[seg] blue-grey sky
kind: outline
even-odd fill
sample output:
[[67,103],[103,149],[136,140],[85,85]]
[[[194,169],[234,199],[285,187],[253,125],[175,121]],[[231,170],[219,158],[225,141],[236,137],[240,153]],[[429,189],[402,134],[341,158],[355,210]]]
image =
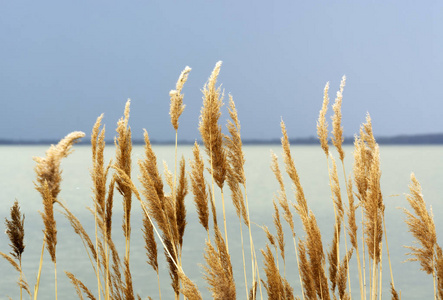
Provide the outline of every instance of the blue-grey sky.
[[[443,1],[225,1],[145,1],[57,1],[49,1],[2,1],[0,12],[0,139],[58,139],[75,130],[85,131],[88,137],[97,116],[104,112],[108,139],[113,137],[116,122],[122,114],[127,97],[132,99],[130,124],[135,138],[141,138],[143,128],[147,129],[152,139],[173,140],[174,134],[169,117],[169,94],[182,70],[188,65],[193,69],[184,88],[186,109],[180,119],[179,138],[190,140],[198,138],[198,118],[202,101],[201,90],[217,61],[222,60],[223,64],[219,79],[226,94],[231,93],[236,101],[244,138],[280,138],[279,122],[282,117],[291,137],[314,136],[325,83],[330,80],[330,97],[333,102],[342,74],[348,76],[343,101],[343,123],[346,136],[352,136],[364,120],[367,111],[371,114],[375,135],[389,135],[443,132],[443,92]],[[224,113],[222,123],[228,117]]]

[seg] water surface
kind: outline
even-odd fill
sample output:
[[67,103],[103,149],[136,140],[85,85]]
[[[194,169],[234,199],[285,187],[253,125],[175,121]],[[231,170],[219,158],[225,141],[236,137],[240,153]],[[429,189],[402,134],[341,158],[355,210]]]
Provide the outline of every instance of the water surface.
[[[408,207],[404,194],[408,192],[411,171],[415,173],[423,188],[423,193],[428,205],[432,205],[437,231],[442,244],[443,206],[441,188],[443,180],[443,146],[381,146],[382,190],[386,207],[385,211],[388,239],[396,288],[402,291],[403,299],[431,299],[433,292],[432,277],[419,270],[419,263],[404,263],[406,250],[402,245],[411,245],[412,239],[404,222],[404,215],[400,207]],[[42,246],[43,224],[38,212],[43,209],[40,196],[34,188],[35,177],[33,156],[43,156],[47,148],[42,146],[1,146],[0,154],[0,218],[9,217],[9,208],[17,198],[25,215],[25,239],[26,247],[23,257],[23,268],[32,290],[34,285]],[[331,242],[334,218],[325,156],[319,146],[295,146],[292,151],[308,203],[317,218],[323,237],[323,244],[328,247]],[[270,149],[279,156],[282,170],[281,151],[279,145],[245,146],[247,186],[252,221],[259,225],[266,225],[275,233],[272,221],[273,206],[272,201],[279,188],[270,168]],[[62,190],[59,197],[81,221],[90,235],[94,236],[94,218],[85,207],[92,206],[92,196],[90,176],[91,162],[90,148],[86,146],[75,146],[75,152],[62,162],[63,174]],[[75,291],[63,271],[72,272],[95,293],[97,289],[95,277],[88,257],[79,238],[61,214],[57,211],[56,216],[58,232],[57,254],[58,288],[59,299],[77,299]],[[198,221],[191,192],[186,199],[188,215],[183,250],[183,267],[186,273],[199,287],[205,299],[211,298],[202,274],[206,233]],[[134,201],[132,219],[131,267],[135,290],[144,300],[148,296],[158,300],[157,278],[151,267],[147,264],[141,229],[141,210],[138,203]],[[238,299],[245,299],[239,224],[226,187],[226,207],[230,252],[235,275]],[[19,291],[16,282],[18,275],[4,260],[0,260],[2,273],[0,283],[0,299],[19,298]],[[286,275],[297,296],[301,296],[293,244],[288,227],[284,224],[286,239]],[[48,255],[45,251],[39,299],[54,299],[53,266]],[[118,249],[124,254],[124,240],[121,231],[122,213],[121,196],[115,192],[113,232]],[[167,265],[159,247],[160,276],[163,299],[172,299]],[[174,170],[174,148],[170,146],[154,146],[162,172],[162,161],[166,162],[170,169]],[[390,277],[386,254],[383,258],[383,278],[384,298],[389,297]],[[253,233],[256,248],[263,249],[267,241],[260,228],[254,224]],[[351,269],[352,293],[357,300],[359,294],[358,279],[354,257]],[[133,179],[138,177],[137,160],[143,157],[143,147],[135,146],[133,150]],[[352,147],[345,147],[347,176],[352,175]],[[188,160],[192,155],[191,146],[181,146],[178,153]],[[0,251],[9,252],[7,236],[3,233],[0,237]],[[289,200],[295,201],[289,180],[285,177]],[[116,150],[111,146],[106,149],[106,160],[112,159]],[[301,239],[304,235],[299,220],[295,217],[297,234]],[[219,219],[222,223],[220,194],[216,193]],[[344,200],[345,194],[342,171],[339,166],[339,173]],[[248,284],[251,284],[250,263],[247,259]],[[245,253],[249,258],[249,243],[245,241]],[[243,226],[243,234],[247,236],[247,230]],[[257,253],[258,259],[262,261],[262,255]],[[265,276],[262,268],[259,275]]]

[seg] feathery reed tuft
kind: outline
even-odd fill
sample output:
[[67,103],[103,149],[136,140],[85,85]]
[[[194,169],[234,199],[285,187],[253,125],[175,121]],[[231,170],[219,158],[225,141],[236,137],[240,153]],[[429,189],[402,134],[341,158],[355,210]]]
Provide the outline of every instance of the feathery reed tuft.
[[214,223],[214,229],[216,248],[211,244],[210,240],[206,240],[206,246],[204,255],[207,265],[203,267],[206,273],[204,277],[210,286],[209,289],[212,293],[213,299],[236,299],[236,291],[230,256],[226,249],[225,242],[217,225]]
[[178,240],[180,249],[182,248],[183,242],[183,238],[185,230],[187,224],[186,217],[185,198],[188,192],[188,183],[186,177],[185,164],[185,160],[183,156],[180,162],[180,168],[179,185],[177,190],[175,207],[176,213],[176,219],[178,231]]
[[324,94],[322,107],[319,113],[319,117],[317,123],[317,134],[321,144],[321,146],[326,156],[329,156],[328,132],[328,124],[326,120],[326,115],[329,102],[329,98],[328,94],[329,88],[329,82],[327,82],[324,89]]
[[55,202],[60,191],[61,175],[60,163],[62,158],[67,157],[71,152],[72,146],[81,138],[85,136],[84,132],[77,131],[71,133],[66,136],[56,145],[52,145],[46,152],[46,157],[35,157],[33,158],[37,163],[34,169],[37,175],[37,179],[35,184],[36,188],[43,197],[44,189],[44,184],[46,181],[53,200]]
[[[115,165],[120,169],[124,171],[127,176],[131,177],[131,153],[132,149],[131,134],[131,130],[128,126],[130,107],[130,101],[129,98],[125,105],[124,116],[118,121],[116,129],[117,135],[114,142],[116,147],[116,160]],[[123,201],[124,213],[122,226],[124,235],[126,239],[126,247],[128,248],[131,231],[130,220],[132,201],[131,189],[117,178],[116,182],[118,191],[123,195]]]
[[300,214],[302,218],[306,218],[309,214],[306,200],[300,180],[298,173],[295,167],[295,164],[291,155],[289,140],[287,134],[286,127],[283,121],[281,121],[281,128],[283,136],[281,139],[281,142],[283,150],[283,155],[287,174],[288,174],[292,181],[295,187],[295,193],[297,204],[294,205],[296,211]]
[[279,210],[275,201],[273,201],[274,211],[273,218],[273,222],[275,226],[277,233],[277,243],[284,263],[285,265],[285,242],[283,229],[282,224],[280,218],[280,214]]
[[21,261],[21,257],[23,252],[25,248],[24,239],[24,222],[25,216],[21,213],[19,204],[17,200],[15,200],[13,205],[10,210],[10,220],[5,218],[6,231],[5,231],[10,241],[9,245],[12,249],[11,255],[19,261]]
[[191,184],[192,191],[194,195],[194,200],[198,215],[200,224],[204,227],[207,232],[209,231],[208,220],[209,222],[208,193],[206,189],[207,185],[204,176],[204,162],[201,156],[198,144],[195,142],[193,149],[193,153],[194,159],[190,162],[191,168],[191,172],[190,176]]
[[242,142],[240,132],[240,124],[235,104],[231,95],[229,95],[229,114],[232,120],[228,120],[227,127],[231,136],[225,136],[225,140],[227,149],[228,149],[227,154],[228,160],[231,167],[232,172],[232,176],[235,176],[235,180],[240,184],[245,184],[246,178],[244,171],[245,157],[242,148]]
[[144,235],[145,243],[145,248],[147,252],[148,259],[147,263],[153,267],[154,271],[158,273],[157,247],[156,241],[155,240],[153,227],[151,223],[146,215],[143,215],[143,228],[142,230]]
[[223,104],[220,88],[216,88],[216,82],[220,71],[221,61],[218,61],[208,81],[203,88],[203,105],[201,112],[199,126],[199,130],[206,149],[206,151],[210,159],[211,171],[214,180],[219,187],[222,188],[225,180],[226,170],[226,152],[223,146],[223,138],[220,125],[218,125],[218,121],[221,115],[220,109]]
[[411,175],[411,183],[409,187],[411,194],[406,196],[406,198],[416,215],[405,209],[403,210],[407,216],[406,222],[412,235],[417,241],[420,247],[410,246],[405,247],[412,251],[406,255],[412,256],[408,261],[417,261],[421,264],[421,269],[428,274],[433,274],[435,267],[437,254],[436,250],[438,246],[435,226],[432,213],[427,210],[425,202],[423,198],[422,191],[420,184],[413,173]]
[[178,80],[176,84],[176,89],[169,92],[170,98],[170,111],[169,113],[171,118],[171,122],[175,130],[178,130],[179,123],[178,120],[181,114],[183,113],[185,106],[183,103],[183,98],[184,96],[181,92],[184,85],[187,80],[189,72],[192,70],[187,65],[180,75]]
[[201,300],[203,299],[197,286],[184,274],[182,270],[179,270],[178,273],[180,279],[183,285],[183,287],[181,290],[182,293],[187,299],[192,300]]
[[333,126],[332,135],[333,135],[332,142],[336,148],[339,154],[341,162],[344,160],[344,152],[342,148],[342,144],[344,139],[343,134],[343,128],[341,125],[342,114],[341,113],[341,108],[343,95],[343,91],[346,81],[346,76],[343,76],[341,82],[340,86],[340,90],[337,92],[337,96],[335,102],[333,106],[334,115],[332,117],[332,128]]
[[65,271],[65,273],[69,279],[70,279],[76,290],[77,294],[78,295],[80,299],[84,299],[81,292],[82,291],[86,294],[88,299],[93,300],[95,300],[96,299],[90,290],[85,286],[83,282],[79,280],[76,276],[71,273],[67,271]]

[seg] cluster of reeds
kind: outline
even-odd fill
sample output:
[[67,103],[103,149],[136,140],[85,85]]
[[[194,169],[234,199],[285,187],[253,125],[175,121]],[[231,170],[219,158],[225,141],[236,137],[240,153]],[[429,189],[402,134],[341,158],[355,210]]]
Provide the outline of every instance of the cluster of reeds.
[[[177,300],[181,295],[186,299],[202,299],[199,289],[187,276],[182,266],[184,233],[188,221],[184,198],[192,191],[199,222],[206,232],[204,276],[214,299],[259,299],[299,299],[352,299],[349,268],[351,259],[357,260],[360,299],[382,299],[382,254],[386,249],[391,266],[386,232],[383,196],[381,190],[380,151],[372,131],[369,114],[354,141],[352,176],[347,177],[344,159],[341,107],[345,83],[343,76],[333,107],[332,130],[330,134],[326,118],[329,101],[329,83],[325,86],[323,103],[317,124],[318,138],[325,154],[334,215],[334,225],[327,241],[322,235],[315,216],[309,205],[293,157],[285,124],[281,121],[283,160],[284,170],[289,178],[294,192],[293,198],[288,194],[278,156],[272,152],[271,168],[280,187],[273,200],[273,221],[276,233],[272,234],[266,225],[261,226],[267,237],[268,243],[262,247],[263,270],[258,269],[260,257],[253,239],[244,167],[245,163],[238,116],[233,97],[229,94],[229,117],[225,135],[219,122],[224,93],[216,83],[222,65],[218,62],[202,91],[203,97],[199,128],[202,144],[194,143],[192,158],[186,171],[186,160],[177,158],[179,119],[184,109],[182,90],[191,70],[188,66],[179,77],[175,89],[170,92],[170,115],[175,134],[175,164],[172,172],[165,163],[162,177],[147,131],[144,132],[144,157],[137,162],[141,175],[135,180],[132,176],[132,142],[129,124],[130,100],[126,104],[123,117],[118,121],[114,161],[104,162],[105,128],[102,124],[103,114],[97,118],[91,134],[92,164],[91,173],[93,200],[91,211],[95,225],[94,236],[88,233],[74,214],[58,198],[62,178],[60,160],[68,155],[73,144],[85,134],[75,131],[47,150],[45,158],[37,158],[35,186],[43,201],[42,217],[44,224],[42,253],[35,287],[32,292],[22,271],[21,259],[24,251],[24,220],[17,201],[12,205],[10,220],[6,219],[6,230],[12,250],[10,254],[0,253],[19,273],[20,300],[24,289],[31,298],[37,299],[45,245],[54,265],[55,283],[55,296],[57,300],[57,278],[56,259],[57,231],[53,206],[58,206],[80,238],[89,259],[97,281],[85,283],[76,275],[65,271],[80,299],[142,299],[134,293],[130,262],[132,200],[136,200],[143,213],[143,233],[148,264],[157,273],[158,297],[162,298],[158,253],[159,247],[164,252],[170,275],[170,285]],[[411,260],[419,261],[424,271],[433,275],[435,299],[443,299],[443,250],[438,244],[432,212],[427,210],[418,181],[411,175],[411,194],[406,197],[414,212],[406,211],[408,228],[419,245],[410,248]],[[238,296],[229,249],[229,239],[225,207],[230,197],[238,217],[243,261],[245,296]],[[119,252],[116,246],[112,228],[115,190],[121,194],[123,210],[122,230],[125,241],[124,253]],[[298,272],[299,282],[290,282],[287,278],[286,258],[295,254],[297,266],[289,269]],[[294,248],[291,252],[286,247],[282,218],[289,227]],[[339,178],[337,163],[330,150],[330,144],[335,145],[345,178]],[[390,267],[391,299],[400,299],[401,295],[394,286],[394,278]],[[250,254],[245,254],[244,226],[248,229]],[[219,200],[222,204],[223,224],[219,222],[216,207]],[[295,228],[295,216],[300,219],[303,228]],[[133,181],[138,179],[142,188],[137,188]],[[231,194],[226,196],[225,182]],[[202,153],[201,146],[205,149],[207,161]],[[248,277],[247,264],[252,269]]]

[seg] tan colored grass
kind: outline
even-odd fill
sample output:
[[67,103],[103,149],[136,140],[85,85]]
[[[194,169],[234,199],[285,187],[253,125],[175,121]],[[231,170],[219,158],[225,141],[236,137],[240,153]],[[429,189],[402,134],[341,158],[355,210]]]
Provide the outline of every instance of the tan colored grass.
[[[129,125],[130,102],[129,98],[125,105],[124,116],[117,122],[117,137],[115,138],[116,154],[116,158],[115,165],[120,169],[124,171],[127,176],[131,177],[131,154],[132,150],[131,131]],[[132,203],[132,196],[131,191],[124,183],[117,179],[116,182],[118,191],[123,195],[123,220],[122,227],[126,242],[125,258],[129,261],[129,253],[131,229],[131,224],[130,220]]]
[[[129,238],[130,234],[131,194],[139,200],[143,214],[143,226],[148,262],[158,274],[162,267],[158,261],[156,239],[162,243],[171,279],[171,287],[177,300],[181,292],[188,299],[203,299],[198,288],[185,274],[180,264],[182,253],[187,216],[184,199],[187,193],[187,184],[185,160],[181,159],[179,172],[172,173],[165,167],[165,179],[171,190],[170,195],[164,192],[163,180],[157,167],[157,159],[145,130],[145,157],[139,162],[143,199],[131,178],[131,133],[128,122],[130,101],[125,106],[124,117],[118,121],[117,129],[115,165],[111,167],[104,162],[105,130],[101,123],[104,116],[99,116],[93,128],[91,140],[92,154],[91,178],[94,208],[90,210],[94,215],[97,226],[95,245],[81,223],[57,197],[60,192],[61,174],[60,161],[70,153],[72,145],[85,134],[77,131],[67,136],[55,146],[51,146],[43,158],[36,158],[36,188],[43,198],[44,239],[39,271],[33,297],[37,298],[44,247],[48,250],[56,272],[57,229],[54,216],[54,204],[59,203],[75,232],[79,235],[90,258],[93,270],[97,277],[97,296],[107,299],[141,299],[140,295],[135,295],[129,261]],[[291,180],[295,193],[295,204],[288,200],[277,157],[273,153],[271,168],[280,187],[275,198],[283,210],[283,216],[291,229],[302,289],[294,290],[281,272],[278,252],[282,257],[284,265],[289,254],[285,250],[285,239],[278,206],[274,201],[274,224],[277,232],[275,236],[263,225],[268,240],[275,247],[275,256],[268,244],[263,251],[266,278],[255,280],[260,275],[254,247],[250,233],[252,284],[249,289],[245,264],[245,294],[248,299],[257,299],[257,288],[265,287],[269,299],[295,299],[294,294],[302,294],[303,299],[350,299],[351,291],[347,289],[349,261],[355,248],[359,265],[360,299],[366,299],[366,274],[369,278],[369,297],[373,300],[382,296],[382,261],[385,208],[381,191],[380,150],[373,133],[369,114],[354,142],[353,179],[347,180],[343,164],[344,154],[342,147],[343,137],[341,107],[345,78],[343,78],[333,109],[332,128],[333,142],[342,161],[349,207],[347,211],[342,201],[337,167],[333,159],[330,174],[330,181],[334,205],[337,209],[332,243],[327,251],[315,216],[308,204],[292,154],[285,124],[281,121],[283,156],[286,172]],[[251,230],[244,169],[245,158],[243,153],[239,121],[234,101],[230,95],[228,129],[230,136],[223,137],[219,123],[223,96],[220,87],[215,86],[222,63],[218,62],[203,90],[204,102],[199,127],[210,163],[209,171],[213,181],[221,188],[225,228],[224,237],[218,227],[214,187],[210,198],[205,177],[205,166],[197,142],[194,146],[190,172],[190,182],[199,219],[208,234],[204,256],[206,264],[203,268],[213,299],[235,299],[237,294],[231,259],[228,248],[223,190],[224,182],[228,183],[242,233],[242,220]],[[418,261],[422,269],[433,276],[435,299],[443,299],[443,252],[437,241],[437,236],[431,209],[427,209],[419,183],[412,174],[408,199],[413,211],[405,211],[407,218],[406,222],[418,245],[410,247],[410,260]],[[20,259],[24,248],[23,220],[18,209],[11,209],[11,220],[6,220],[7,232],[12,248],[11,256],[0,251],[0,254],[22,275]],[[112,235],[113,199],[114,187],[122,194],[124,211],[123,232],[126,239],[125,256],[121,259]],[[177,132],[179,119],[184,107],[181,91],[190,69],[186,68],[180,76],[175,90],[171,92],[171,122]],[[329,159],[329,149],[326,116],[329,99],[327,83],[317,126],[321,147]],[[95,299],[95,295],[73,274],[66,272],[74,287],[79,298]],[[340,260],[339,247],[342,224],[346,224],[352,247]],[[299,214],[303,227],[297,247],[292,208]],[[359,237],[356,211],[359,205],[362,209],[362,229]],[[18,285],[32,296],[24,276],[20,275]],[[400,299],[401,294],[395,289],[391,275],[391,299]],[[360,249],[365,263],[367,254],[369,267],[361,271]],[[209,200],[211,205],[214,234],[212,239],[210,227]],[[359,200],[354,204],[354,196]],[[359,247],[359,238],[363,246]]]
[[286,171],[293,183],[295,188],[295,196],[297,204],[293,204],[298,214],[300,214],[302,219],[306,219],[309,213],[308,211],[308,207],[304,192],[300,180],[297,170],[296,170],[294,161],[292,157],[290,149],[290,145],[285,125],[283,121],[281,121],[281,128],[283,136],[281,140]]
[[294,299],[292,286],[291,288],[289,284],[284,277],[281,276],[278,268],[275,262],[275,259],[270,249],[269,245],[266,245],[266,250],[261,250],[262,254],[264,257],[264,269],[266,276],[266,281],[262,281],[268,295],[268,299]]
[[407,216],[406,223],[408,226],[409,230],[418,243],[419,247],[413,246],[408,246],[406,247],[412,251],[407,254],[410,256],[409,261],[417,261],[420,263],[422,270],[431,275],[434,271],[437,241],[437,235],[432,213],[428,211],[422,194],[422,190],[420,185],[413,172],[411,175],[411,183],[409,187],[411,194],[406,196],[406,198],[413,210],[414,214],[406,209],[403,210]]
[[210,286],[209,289],[212,293],[212,297],[215,299],[236,299],[236,290],[233,271],[232,270],[231,260],[221,233],[217,225],[214,225],[214,232],[215,248],[208,239],[206,245],[204,257],[207,265],[203,266],[205,272],[204,277]]
[[349,262],[353,252],[353,249],[350,249],[346,254],[342,260],[338,268],[337,288],[338,290],[339,299],[348,300],[346,299],[351,299],[351,295],[346,292],[348,274]]
[[326,115],[329,102],[329,98],[328,94],[329,88],[329,82],[327,82],[324,89],[324,94],[322,107],[319,113],[319,117],[317,123],[317,135],[320,141],[321,145],[321,146],[327,157],[329,156],[328,132],[328,124],[326,120]]
[[238,117],[237,111],[233,99],[232,95],[229,95],[229,109],[228,109],[231,120],[228,120],[227,126],[230,136],[225,136],[226,146],[228,150],[227,153],[228,160],[232,171],[232,175],[235,176],[235,180],[240,184],[245,184],[246,180],[244,169],[245,159],[244,154],[242,148],[242,142],[240,132],[240,123]]
[[187,65],[180,75],[178,80],[176,84],[176,89],[169,92],[170,98],[170,112],[169,112],[171,119],[171,123],[177,132],[179,124],[178,120],[184,110],[185,106],[183,103],[183,99],[184,95],[181,92],[184,85],[187,80],[189,73],[192,70]]
[[287,222],[291,229],[292,234],[295,238],[295,230],[294,226],[293,215],[290,208],[289,202],[287,198],[284,184],[282,174],[279,167],[277,155],[275,153],[271,152],[271,156],[272,162],[271,168],[278,182],[280,187],[280,191],[278,193],[278,201],[284,212],[283,216],[286,222]]
[[[35,184],[36,190],[40,193],[43,200],[44,212],[41,214],[45,228],[44,233],[45,237],[44,242],[53,263],[54,263],[55,283],[55,297],[57,300],[57,284],[56,253],[57,235],[56,222],[54,217],[53,204],[57,201],[57,197],[60,191],[61,175],[60,163],[62,158],[68,156],[71,151],[72,145],[76,143],[78,139],[84,136],[84,132],[71,132],[56,145],[52,145],[46,152],[46,157],[35,157],[34,159],[37,163],[34,170],[35,170],[37,177]],[[35,295],[38,291],[38,284],[35,289]],[[41,260],[44,259],[42,255]]]
[[341,111],[342,99],[343,95],[343,91],[346,81],[346,77],[343,75],[340,86],[340,90],[337,92],[337,96],[335,102],[333,106],[334,115],[332,117],[332,126],[333,128],[332,133],[333,137],[332,138],[332,142],[336,148],[342,161],[344,160],[344,152],[342,146],[344,140],[343,133],[343,128],[341,125],[342,116]]
[[62,178],[60,164],[62,159],[68,156],[71,152],[72,146],[81,138],[85,135],[83,132],[77,131],[69,134],[65,137],[56,145],[51,145],[47,151],[45,157],[33,157],[37,164],[34,169],[36,173],[37,177],[35,184],[36,188],[43,197],[43,187],[46,181],[53,200],[55,202],[60,191],[60,185]]
[[203,88],[203,105],[200,116],[199,129],[207,153],[210,159],[211,170],[214,180],[219,187],[222,188],[225,180],[226,170],[226,151],[223,146],[223,136],[221,130],[221,126],[217,123],[221,115],[220,110],[223,104],[223,96],[221,92],[220,87],[216,87],[217,79],[220,71],[221,61],[218,61],[208,81]]
[[204,177],[204,162],[202,158],[200,153],[200,149],[196,141],[193,148],[193,155],[194,159],[190,162],[191,168],[190,178],[191,182],[191,188],[194,195],[194,200],[198,215],[200,224],[204,227],[207,232],[209,232],[209,228],[208,224],[209,218],[209,212],[208,199],[207,184]]
[[82,291],[86,294],[88,299],[93,300],[95,300],[96,299],[90,290],[85,286],[83,282],[79,280],[76,276],[69,272],[65,271],[66,274],[73,284],[80,299],[84,299],[82,295]]
[[285,241],[283,227],[280,218],[280,213],[277,205],[274,199],[273,204],[274,208],[273,221],[277,233],[276,238],[278,247],[280,251],[280,254],[283,260],[284,266],[284,274],[286,274],[286,267],[285,246]]
[[184,271],[179,270],[178,274],[181,281],[183,285],[183,287],[181,290],[181,292],[187,299],[192,300],[201,300],[203,299],[200,292],[197,286],[182,272]]
[[24,220],[25,216],[21,213],[19,204],[17,200],[15,200],[13,205],[10,210],[10,219],[5,219],[6,230],[5,232],[9,238],[11,250],[10,254],[19,261],[21,261],[21,257],[23,253],[25,248],[24,239],[25,232],[24,231]]
[[180,248],[180,252],[183,245],[183,238],[187,222],[186,219],[186,215],[185,198],[188,192],[188,182],[186,177],[185,162],[184,156],[180,162],[180,166],[179,183],[177,190],[175,207],[176,213],[176,219],[178,230],[178,243]]

